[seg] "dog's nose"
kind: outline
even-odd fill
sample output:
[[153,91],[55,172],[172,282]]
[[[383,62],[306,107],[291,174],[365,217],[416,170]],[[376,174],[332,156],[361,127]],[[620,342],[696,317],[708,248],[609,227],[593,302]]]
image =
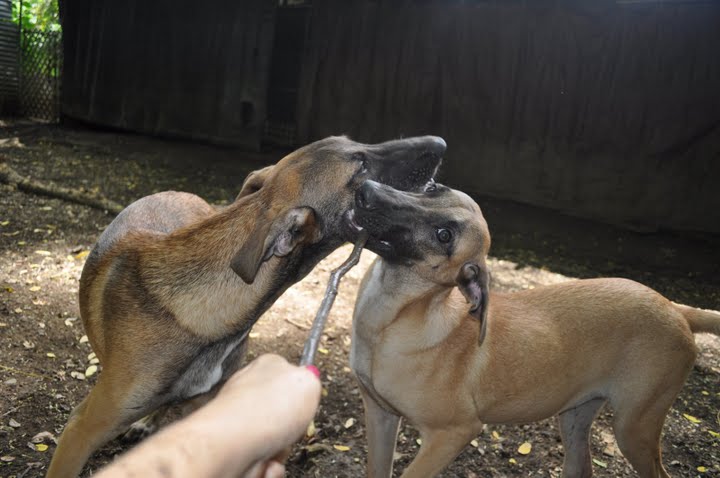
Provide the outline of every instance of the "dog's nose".
[[375,209],[376,197],[377,196],[376,192],[375,183],[368,180],[363,183],[356,193],[355,198],[356,207],[366,210],[371,210]]

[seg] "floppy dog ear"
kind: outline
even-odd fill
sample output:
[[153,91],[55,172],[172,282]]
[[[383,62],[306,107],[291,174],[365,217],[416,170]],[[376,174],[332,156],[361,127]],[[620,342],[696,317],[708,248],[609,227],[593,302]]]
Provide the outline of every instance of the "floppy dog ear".
[[456,278],[456,282],[460,291],[471,305],[470,314],[480,322],[480,326],[479,345],[483,342],[486,332],[489,295],[489,289],[490,275],[486,265],[472,262],[467,262],[461,268]]
[[239,193],[235,200],[236,201],[261,189],[270,173],[274,167],[274,165],[272,165],[249,173],[245,180]]
[[247,284],[252,284],[262,263],[274,256],[281,257],[289,255],[299,244],[311,244],[319,241],[322,236],[314,210],[309,207],[299,207],[290,210],[279,216],[271,222],[259,220],[249,237],[231,261],[230,266]]

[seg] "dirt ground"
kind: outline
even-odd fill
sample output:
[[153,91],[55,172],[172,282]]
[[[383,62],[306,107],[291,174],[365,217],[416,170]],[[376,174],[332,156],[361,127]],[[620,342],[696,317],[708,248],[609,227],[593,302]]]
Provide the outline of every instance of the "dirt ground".
[[[78,281],[86,254],[113,217],[88,207],[24,193],[0,184],[0,478],[42,476],[54,450],[53,436],[58,436],[70,412],[96,380],[90,348],[77,315]],[[717,245],[706,238],[691,238],[662,234],[638,234],[497,200],[481,199],[493,235],[492,267],[495,289],[511,291],[582,277],[609,275],[630,277],[654,287],[676,301],[717,310],[720,306]],[[255,154],[195,144],[167,141],[126,134],[62,128],[29,123],[4,123],[0,135],[0,153],[18,173],[58,184],[98,192],[122,204],[156,191],[170,189],[191,191],[220,206],[233,199],[246,173],[279,159],[281,152]],[[347,367],[353,299],[360,280],[373,255],[365,250],[360,266],[352,270],[343,282],[324,337],[319,361],[324,389],[321,407],[315,421],[316,433],[296,446],[288,463],[289,477],[363,477],[366,453],[361,399]],[[696,337],[701,352],[687,384],[667,418],[663,442],[665,464],[673,477],[720,476],[720,340],[709,336]],[[559,477],[563,453],[554,419],[522,426],[488,426],[442,475],[446,477]],[[305,280],[291,288],[258,323],[251,336],[250,359],[270,350],[297,362],[310,323],[319,305],[330,270],[344,260],[351,250],[346,245],[320,264]],[[635,476],[616,447],[610,428],[610,411],[603,410],[592,431],[596,477]],[[398,441],[396,472],[406,467],[419,448],[415,429],[404,423]],[[128,447],[115,440],[92,457],[87,473],[107,463]],[[518,449],[525,441],[533,446],[528,454],[520,454]]]

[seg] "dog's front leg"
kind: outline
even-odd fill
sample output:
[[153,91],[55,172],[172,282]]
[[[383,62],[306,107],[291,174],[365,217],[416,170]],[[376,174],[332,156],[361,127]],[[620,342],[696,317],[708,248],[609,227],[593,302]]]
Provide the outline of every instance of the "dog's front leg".
[[371,397],[363,391],[362,395],[365,412],[366,431],[368,442],[368,451],[367,474],[368,478],[389,478],[392,474],[394,453],[400,421],[400,417],[384,409]]
[[434,430],[426,430],[421,430],[422,443],[418,454],[401,476],[401,478],[420,478],[433,477],[440,473],[462,451],[464,447],[475,435],[475,431],[456,429]]

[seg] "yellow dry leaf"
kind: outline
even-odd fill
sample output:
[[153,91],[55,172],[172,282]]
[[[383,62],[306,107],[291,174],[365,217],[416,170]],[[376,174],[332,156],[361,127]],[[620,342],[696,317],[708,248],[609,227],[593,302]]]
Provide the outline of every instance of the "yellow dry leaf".
[[479,446],[479,443],[477,439],[474,439],[470,442],[471,446],[472,446],[476,448]]
[[498,432],[497,431],[493,431],[492,434],[492,438],[499,441],[501,438]]
[[599,466],[603,468],[607,468],[607,463],[598,459],[593,458],[592,461],[594,463]]
[[4,288],[6,292],[11,293],[15,292],[14,291],[13,287],[9,287],[9,286]]
[[56,356],[53,352],[49,352],[45,354],[47,355],[46,356],[50,358],[55,358]]
[[314,436],[316,432],[316,428],[313,420],[311,422],[308,426],[306,432],[306,436],[308,437],[312,437]]
[[18,308],[14,309],[14,312],[19,314],[20,313],[24,312],[23,311],[21,308]]
[[5,226],[9,225],[10,221],[9,220],[5,220],[5,221],[0,222],[0,226]]
[[321,347],[319,347],[318,350],[318,352],[324,355],[327,355],[329,352],[329,350],[325,348]]
[[37,291],[38,291],[42,288],[39,286],[33,286],[29,288],[29,290],[34,292]]
[[509,461],[510,464],[517,464],[517,462],[514,458],[510,458]]
[[327,389],[323,387],[321,391],[322,398],[323,397],[327,397],[328,395],[328,391]]
[[35,444],[35,448],[37,451],[44,452],[48,449],[48,445],[40,443],[39,444]]
[[92,353],[88,354],[87,359],[89,361],[94,360],[92,359],[96,358],[96,353],[94,352],[90,352]]
[[354,418],[350,418],[346,420],[343,427],[347,429],[352,427],[355,423],[355,419]]
[[87,335],[83,335],[80,339],[79,342],[80,344],[88,342],[88,338]]
[[691,415],[687,414],[684,413],[683,416],[685,418],[689,421],[696,424],[701,422],[701,420]]
[[89,255],[90,251],[88,250],[83,250],[76,254],[75,254],[74,258],[77,259],[83,259],[85,258]]
[[710,430],[708,430],[708,433],[712,436],[716,438],[720,438],[720,433]]
[[260,337],[260,333],[258,332],[253,332],[249,334],[249,338],[254,339]]
[[704,466],[698,466],[697,469],[697,471],[701,473],[705,473],[707,470],[708,469]]
[[531,452],[532,448],[532,445],[528,442],[524,442],[519,446],[518,451],[521,455],[527,455]]
[[708,391],[704,390],[700,392],[702,393],[701,394],[705,396],[709,396],[710,395]]
[[36,254],[44,256],[48,256],[52,254],[49,251],[45,250],[37,250],[33,252],[37,253]]
[[337,445],[333,445],[333,449],[334,448],[339,451],[345,452],[350,450],[350,447],[343,445],[339,445],[335,444]]
[[85,374],[86,377],[90,377],[96,373],[98,369],[97,365],[91,365],[86,369]]
[[418,438],[417,437],[416,442],[418,445],[422,445],[422,439],[420,438]]
[[22,246],[26,245],[26,241],[18,241],[17,244],[18,246]]

